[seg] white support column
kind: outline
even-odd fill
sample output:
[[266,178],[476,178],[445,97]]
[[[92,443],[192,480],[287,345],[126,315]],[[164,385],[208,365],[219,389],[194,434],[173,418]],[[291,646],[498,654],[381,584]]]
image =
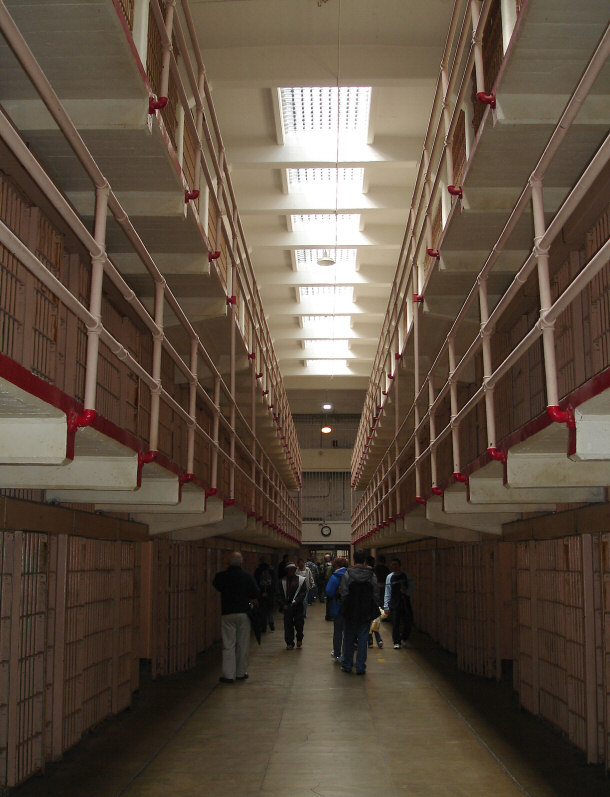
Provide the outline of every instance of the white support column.
[[150,0],[134,0],[132,37],[143,67],[146,71],[147,60],[149,11]]
[[102,327],[102,298],[104,267],[106,257],[105,242],[109,188],[107,183],[96,189],[96,201],[94,231],[95,240],[99,247],[98,251],[92,255],[92,266],[90,292],[90,313],[95,319],[95,325],[87,328],[87,353],[84,400],[85,409],[95,410],[97,382],[97,370],[99,347],[99,340]]
[[151,391],[150,427],[149,436],[149,447],[151,451],[158,451],[160,396],[162,386],[161,375],[162,353],[164,336],[163,328],[165,280],[160,280],[155,283],[155,302],[154,313],[157,330],[153,335],[153,351],[152,376],[156,386]]

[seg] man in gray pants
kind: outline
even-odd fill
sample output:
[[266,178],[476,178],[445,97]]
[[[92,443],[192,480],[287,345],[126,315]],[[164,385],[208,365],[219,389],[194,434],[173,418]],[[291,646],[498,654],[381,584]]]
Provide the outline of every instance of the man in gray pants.
[[247,670],[251,628],[248,614],[249,602],[254,599],[258,600],[260,593],[253,576],[242,568],[243,560],[242,554],[236,551],[231,554],[228,568],[217,573],[213,582],[214,587],[221,593],[221,604],[222,620],[221,625],[223,646],[221,683],[232,683],[236,680],[242,681],[248,678]]

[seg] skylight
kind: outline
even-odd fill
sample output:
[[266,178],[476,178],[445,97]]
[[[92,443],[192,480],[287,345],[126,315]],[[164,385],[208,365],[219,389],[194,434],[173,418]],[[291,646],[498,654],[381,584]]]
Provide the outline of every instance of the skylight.
[[318,266],[318,260],[326,251],[335,262],[345,271],[354,271],[356,266],[356,261],[357,249],[353,248],[347,249],[336,249],[332,248],[327,250],[317,249],[299,249],[295,250],[295,258],[297,271],[305,271],[311,268],[323,268],[328,270],[327,266]]
[[299,301],[308,303],[315,302],[315,308],[325,314],[349,313],[352,307],[353,299],[353,286],[299,286]]
[[339,357],[346,357],[349,353],[349,341],[346,339],[307,339],[303,340],[303,346],[307,354],[311,357],[326,359],[331,359]]
[[315,229],[319,229],[331,234],[334,241],[335,222],[337,226],[337,229],[345,233],[358,232],[360,224],[360,214],[355,213],[349,214],[338,214],[331,213],[327,214],[291,214],[292,229],[295,231],[302,231]]
[[371,87],[296,87],[280,89],[280,101],[284,131],[285,135],[298,138],[313,134],[331,134],[350,135],[365,140],[368,132]]
[[318,375],[324,375],[333,376],[350,374],[346,359],[306,359],[305,366],[311,374]]
[[363,189],[364,168],[287,168],[288,187],[290,192],[304,192],[310,190],[329,188],[337,188],[337,179],[341,190],[348,189],[356,193],[361,193]]
[[340,337],[349,335],[351,328],[351,316],[315,315],[305,315],[301,317],[303,329],[310,335],[318,335],[329,338]]

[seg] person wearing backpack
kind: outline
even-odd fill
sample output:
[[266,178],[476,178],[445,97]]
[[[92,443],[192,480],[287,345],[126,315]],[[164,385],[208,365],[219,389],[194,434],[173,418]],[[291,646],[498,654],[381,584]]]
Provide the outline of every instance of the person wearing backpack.
[[341,667],[343,672],[350,673],[354,665],[354,640],[356,640],[357,647],[355,669],[357,675],[365,675],[368,646],[368,634],[371,621],[379,615],[377,579],[372,569],[366,566],[365,561],[366,556],[364,551],[358,549],[354,554],[354,565],[348,568],[341,581],[339,591],[341,601],[339,610],[344,620],[343,641]]
[[261,632],[266,633],[268,623],[270,631],[275,631],[273,611],[274,606],[275,584],[274,572],[266,561],[264,557],[260,557],[260,562],[254,573],[254,578],[260,591],[261,595],[259,602],[262,618],[262,623]]
[[342,557],[338,557],[332,562],[335,569],[326,587],[326,594],[328,601],[328,605],[329,613],[334,622],[333,639],[333,649],[330,654],[337,662],[341,662],[341,653],[344,621],[342,616],[339,612],[339,588],[341,580],[347,570],[348,560]]
[[278,587],[278,601],[280,609],[284,616],[284,630],[286,649],[290,650],[294,649],[294,641],[296,632],[296,645],[299,650],[302,646],[304,625],[304,609],[303,605],[307,592],[306,579],[296,574],[296,564],[287,561],[285,568],[285,575],[280,581]]

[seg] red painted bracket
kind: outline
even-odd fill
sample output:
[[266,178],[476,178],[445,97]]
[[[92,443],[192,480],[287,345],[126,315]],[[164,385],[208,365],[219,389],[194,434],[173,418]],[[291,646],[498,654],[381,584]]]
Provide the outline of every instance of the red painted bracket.
[[226,302],[228,306],[232,305],[236,305],[237,299],[238,298],[235,295],[231,296],[227,296]]
[[158,455],[158,451],[152,450],[145,453],[141,451],[138,454],[138,465],[141,466],[152,463],[156,459]]
[[257,359],[256,358],[256,353],[254,352],[250,352],[252,353],[248,353],[248,359],[253,360]]
[[212,251],[214,252],[209,252],[208,256],[208,260],[210,263],[215,260],[216,260],[220,257],[221,253],[220,251]]
[[184,472],[179,477],[179,485],[181,486],[194,480],[194,473]]
[[427,499],[421,496],[416,496],[415,500],[416,500],[417,503],[421,505],[425,505],[427,503]]
[[373,421],[374,423],[378,421],[379,421],[379,416],[373,416]]
[[568,407],[566,410],[562,410],[558,405],[547,406],[547,413],[552,420],[557,423],[565,423],[570,430],[576,427],[574,412],[573,407]]
[[492,460],[500,462],[504,464],[507,460],[507,456],[505,452],[495,447],[490,447],[486,450],[488,455]]
[[435,486],[430,489],[432,489],[432,493],[437,496],[442,496],[443,494],[443,489]]
[[217,488],[206,488],[205,493],[206,498],[214,496],[218,493]]
[[496,97],[493,92],[488,94],[485,92],[478,92],[476,96],[479,101],[484,104],[489,105],[492,109],[496,109]]
[[440,260],[440,253],[438,249],[428,248],[426,250],[427,255],[438,260],[439,258]]
[[395,376],[394,374],[388,374],[388,378],[391,380],[394,380]]
[[[263,372],[257,372],[255,376],[257,380],[263,377]],[[268,391],[266,391],[262,394],[264,395],[268,395]]]
[[[269,394],[269,390],[264,390],[262,394],[263,396],[267,396]],[[262,377],[262,373],[256,375],[258,379]]]
[[469,479],[468,475],[463,474],[459,472],[454,472],[453,475],[454,480],[459,483],[468,484]]
[[224,499],[223,502],[223,507],[226,507],[231,506],[235,504],[235,500],[234,498],[232,499]]
[[376,405],[377,412],[378,411],[382,411],[383,409],[383,405]]
[[397,352],[395,352],[394,357],[396,361],[398,361],[403,359],[403,355],[401,353]]
[[256,513],[254,511],[250,510],[247,512],[247,516],[248,518],[255,517]]
[[384,391],[386,390],[382,391],[382,395],[386,396],[388,395],[388,391]]
[[423,295],[419,294],[413,294],[413,301],[416,303],[423,303],[424,299]]
[[272,404],[268,404],[268,409],[271,410],[273,409],[274,405]]
[[80,415],[70,410],[67,415],[67,428],[68,432],[75,432],[80,428],[84,428],[91,425],[97,414],[96,410],[92,409],[85,409]]
[[199,197],[200,193],[200,191],[196,189],[195,189],[191,191],[185,190],[185,204],[186,204],[190,201],[195,200]]
[[450,185],[448,187],[448,192],[453,196],[457,197],[460,199],[464,198],[463,197],[463,191],[462,186]]
[[149,104],[148,111],[149,115],[153,115],[159,110],[165,108],[168,102],[168,97],[160,97],[156,100],[153,96],[149,96]]

